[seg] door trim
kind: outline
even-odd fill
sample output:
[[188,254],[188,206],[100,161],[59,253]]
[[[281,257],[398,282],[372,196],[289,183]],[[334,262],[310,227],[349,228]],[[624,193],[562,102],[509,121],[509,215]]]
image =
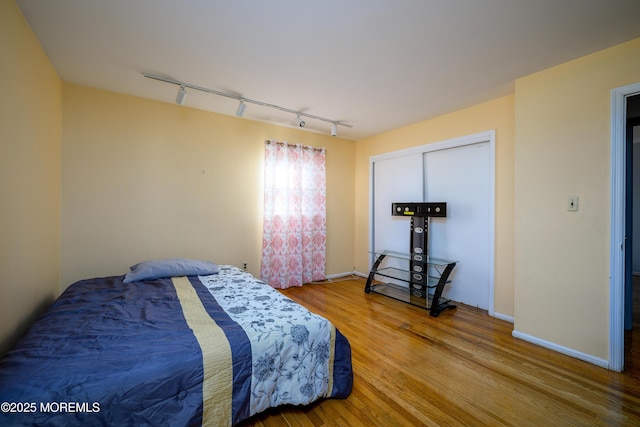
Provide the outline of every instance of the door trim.
[[[375,162],[390,159],[397,157],[418,154],[476,144],[485,142],[489,143],[489,182],[490,186],[489,191],[489,237],[489,250],[490,254],[489,258],[489,303],[488,315],[496,317],[494,310],[495,264],[495,130],[487,131],[437,142],[427,144],[373,156],[369,158],[369,251],[372,251],[374,246],[374,222],[373,213],[374,191],[373,187]],[[370,259],[369,270],[373,261]],[[505,316],[499,315],[497,316],[502,318]]]
[[611,225],[610,234],[610,295],[609,356],[609,369],[620,373],[624,367],[624,283],[625,235],[625,218],[626,142],[625,138],[626,116],[626,98],[640,93],[640,82],[630,85],[614,89],[611,93],[611,160],[610,164],[611,176],[611,197],[610,204]]

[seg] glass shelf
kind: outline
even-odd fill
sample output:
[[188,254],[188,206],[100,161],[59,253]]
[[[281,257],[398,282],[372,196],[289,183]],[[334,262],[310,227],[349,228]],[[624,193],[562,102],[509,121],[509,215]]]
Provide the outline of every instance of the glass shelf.
[[[450,300],[442,298],[442,293],[446,284],[450,283],[449,277],[457,262],[427,256],[417,253],[406,253],[388,250],[369,252],[377,257],[370,271],[365,288],[365,293],[373,293],[382,295],[429,310],[432,316],[438,316],[444,309],[456,307],[450,304]],[[381,283],[380,277],[391,279],[402,282],[402,284],[390,283]],[[401,260],[401,264],[407,261],[406,268],[394,264],[392,259]]]
[[378,257],[382,255],[394,258],[399,259],[410,261],[418,261],[423,262],[430,265],[446,267],[448,265],[457,263],[457,261],[446,260],[441,258],[437,258],[429,256],[426,256],[426,259],[422,259],[423,255],[415,253],[407,253],[396,251],[385,250],[381,251],[370,251],[369,253]]
[[[409,287],[388,283],[379,283],[370,286],[370,292],[382,295],[413,305],[429,310],[432,308],[434,295],[431,289],[427,296],[422,296],[414,295]],[[449,306],[450,300],[441,298],[439,300],[439,311]]]
[[[393,267],[385,267],[376,270],[375,274],[389,278],[400,280],[406,282],[410,282],[424,284],[424,279],[417,279],[412,277],[413,274],[417,274],[406,270]],[[440,277],[432,276],[427,276],[427,283],[424,285],[430,288],[435,288],[439,281]],[[447,279],[447,283],[451,282]]]

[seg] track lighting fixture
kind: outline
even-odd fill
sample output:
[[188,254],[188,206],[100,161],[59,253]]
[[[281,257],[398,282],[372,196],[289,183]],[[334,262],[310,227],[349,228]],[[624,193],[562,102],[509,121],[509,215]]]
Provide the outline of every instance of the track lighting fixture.
[[236,111],[236,116],[241,117],[242,117],[246,106],[244,103],[245,102],[241,99]]
[[176,98],[176,103],[180,105],[184,105],[186,96],[187,94],[185,87],[182,85],[181,85],[178,91]]
[[338,121],[306,113],[248,98],[242,97],[236,94],[227,93],[212,89],[207,88],[165,77],[157,75],[142,73],[144,77],[172,84],[178,85],[179,89],[176,98],[176,103],[182,105],[184,104],[187,93],[186,88],[188,88],[221,96],[238,100],[239,104],[236,111],[237,117],[242,117],[247,103],[250,103],[264,107],[274,108],[287,113],[296,114],[295,122],[299,127],[303,127],[307,124],[301,117],[303,116],[307,118],[331,123],[331,136],[337,136],[337,125],[351,128],[352,125]]

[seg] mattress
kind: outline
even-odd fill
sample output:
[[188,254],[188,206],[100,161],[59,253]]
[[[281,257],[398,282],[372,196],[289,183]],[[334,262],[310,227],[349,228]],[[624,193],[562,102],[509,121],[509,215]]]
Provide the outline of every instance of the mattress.
[[236,267],[220,265],[219,273],[205,276],[184,276],[125,283],[123,275],[79,281],[67,288],[0,363],[0,425],[159,425],[182,426],[205,425],[233,425],[269,408],[284,405],[305,405],[323,398],[345,398],[350,394],[353,380],[350,343],[331,322],[296,303],[268,285]]

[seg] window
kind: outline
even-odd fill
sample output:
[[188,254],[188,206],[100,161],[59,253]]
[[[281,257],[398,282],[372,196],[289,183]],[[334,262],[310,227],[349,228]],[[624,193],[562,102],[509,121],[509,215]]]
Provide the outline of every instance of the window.
[[325,279],[326,261],[326,163],[325,148],[321,149],[268,140],[265,143],[265,172],[263,240],[261,268],[261,278],[273,287],[285,288]]

